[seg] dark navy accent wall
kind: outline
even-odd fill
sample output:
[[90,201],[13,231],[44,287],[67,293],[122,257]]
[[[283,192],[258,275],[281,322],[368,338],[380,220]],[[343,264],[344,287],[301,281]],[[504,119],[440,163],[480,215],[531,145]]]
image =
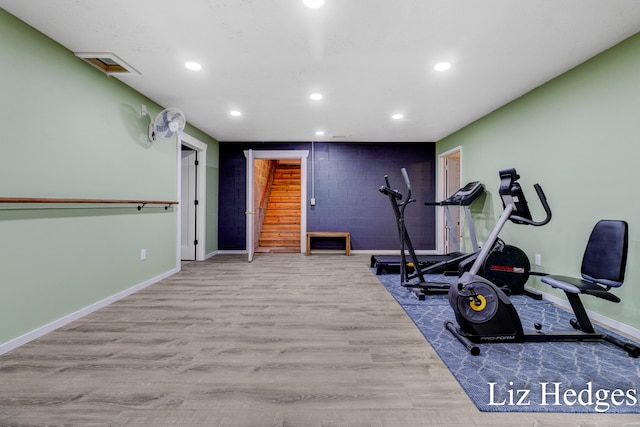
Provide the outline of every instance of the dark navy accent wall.
[[384,175],[389,175],[392,187],[406,195],[406,188],[400,171],[402,167],[406,168],[412,183],[414,202],[406,208],[406,224],[415,249],[429,250],[435,248],[435,208],[423,206],[425,201],[433,201],[435,196],[435,143],[314,143],[315,194],[316,206],[310,206],[309,200],[312,196],[312,143],[262,143],[220,142],[219,250],[245,250],[245,225],[246,161],[243,151],[248,149],[259,150],[309,150],[308,167],[307,231],[350,231],[352,250],[397,250],[399,246],[397,227],[389,199],[377,190],[384,184]]

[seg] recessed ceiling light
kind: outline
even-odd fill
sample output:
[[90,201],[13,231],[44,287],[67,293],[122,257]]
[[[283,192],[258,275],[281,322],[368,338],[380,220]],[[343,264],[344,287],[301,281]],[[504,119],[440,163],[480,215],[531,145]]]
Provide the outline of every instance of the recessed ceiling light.
[[319,8],[323,6],[324,2],[324,0],[303,0],[304,5],[310,8]]
[[322,136],[326,133],[323,131],[316,131],[315,134],[317,136]]
[[198,71],[202,69],[202,65],[196,62],[186,62],[185,65],[186,68],[193,71]]
[[402,119],[404,116],[404,115],[400,113],[397,113],[392,115],[392,118],[396,120]]
[[230,110],[230,115],[235,116],[240,116],[243,114],[240,111],[236,110],[232,110],[231,112]]
[[310,95],[310,99],[315,100],[321,100],[323,97],[323,95],[319,93],[314,93]]
[[449,69],[450,69],[451,65],[449,62],[442,62],[435,65],[434,68],[437,71],[445,71]]

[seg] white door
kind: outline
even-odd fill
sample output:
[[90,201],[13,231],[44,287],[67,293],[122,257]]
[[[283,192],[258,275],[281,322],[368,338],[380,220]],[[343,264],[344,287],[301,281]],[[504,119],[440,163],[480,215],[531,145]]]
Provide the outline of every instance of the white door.
[[255,253],[254,234],[254,217],[255,213],[254,208],[254,157],[253,150],[245,150],[245,155],[247,159],[246,166],[246,208],[245,212],[246,220],[246,248],[248,255],[248,262],[252,262]]
[[181,168],[181,199],[180,203],[181,209],[181,260],[196,260],[196,247],[195,243],[196,237],[196,208],[195,204],[196,196],[196,152],[191,150],[186,151],[182,151]]

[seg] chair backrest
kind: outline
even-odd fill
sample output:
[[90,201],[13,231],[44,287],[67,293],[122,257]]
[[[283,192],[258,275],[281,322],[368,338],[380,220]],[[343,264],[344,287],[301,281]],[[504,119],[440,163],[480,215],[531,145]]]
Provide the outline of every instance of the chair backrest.
[[581,274],[584,279],[600,283],[606,286],[616,287],[620,287],[624,280],[626,265],[628,245],[628,225],[626,221],[616,220],[601,220],[597,222],[592,231],[587,244],[583,258],[581,268]]

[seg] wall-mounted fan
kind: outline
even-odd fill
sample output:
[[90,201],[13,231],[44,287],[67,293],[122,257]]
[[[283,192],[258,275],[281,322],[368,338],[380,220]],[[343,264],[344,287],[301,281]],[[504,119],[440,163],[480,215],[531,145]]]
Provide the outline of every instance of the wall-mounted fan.
[[[177,108],[167,108],[159,113],[149,124],[148,137],[150,142],[154,142],[159,137],[165,139],[171,138],[179,132],[183,131],[186,124],[186,119],[184,113]],[[151,117],[147,111],[144,105],[142,107],[142,114]]]

